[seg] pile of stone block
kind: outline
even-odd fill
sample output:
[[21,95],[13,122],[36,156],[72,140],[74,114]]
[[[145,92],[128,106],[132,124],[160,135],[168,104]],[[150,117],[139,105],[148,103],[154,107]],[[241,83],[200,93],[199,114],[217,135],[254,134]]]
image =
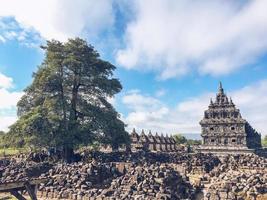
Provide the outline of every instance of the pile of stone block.
[[52,165],[48,163],[44,163],[24,162],[17,162],[14,160],[12,161],[11,161],[6,165],[1,167],[0,172],[0,184],[7,183],[22,181],[27,181],[33,179],[40,178],[40,175],[45,172],[49,170],[52,166]]

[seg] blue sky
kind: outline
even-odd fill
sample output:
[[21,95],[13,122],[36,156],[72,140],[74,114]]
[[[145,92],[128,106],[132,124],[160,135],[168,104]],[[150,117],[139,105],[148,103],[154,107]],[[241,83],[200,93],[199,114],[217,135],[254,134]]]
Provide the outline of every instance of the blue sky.
[[97,1],[89,0],[72,1],[68,0],[50,0],[39,2],[32,0],[1,0],[0,17],[0,129],[4,130],[16,120],[16,103],[22,94],[23,89],[32,82],[31,75],[41,63],[44,55],[39,46],[49,39],[56,39],[64,42],[69,38],[78,36],[84,38],[100,52],[101,57],[117,66],[115,76],[119,78],[123,86],[122,92],[110,100],[121,114],[122,118],[128,125],[127,130],[134,128],[149,130],[166,133],[200,133],[199,123],[211,97],[215,96],[219,81],[222,81],[227,94],[232,97],[234,102],[241,111],[242,115],[264,136],[267,132],[267,113],[262,112],[267,106],[267,15],[264,9],[267,5],[266,1],[206,1],[138,0],[101,0]]

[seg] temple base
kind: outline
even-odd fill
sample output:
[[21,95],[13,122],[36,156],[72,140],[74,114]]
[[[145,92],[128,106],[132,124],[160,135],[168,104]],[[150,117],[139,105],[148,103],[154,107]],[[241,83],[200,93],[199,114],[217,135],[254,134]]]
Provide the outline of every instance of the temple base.
[[252,154],[256,153],[256,150],[254,149],[250,149],[246,147],[229,147],[211,146],[207,146],[201,145],[198,149],[197,147],[197,151],[201,153],[206,153],[204,154],[210,153],[218,155],[226,155],[231,154],[235,155],[242,154]]

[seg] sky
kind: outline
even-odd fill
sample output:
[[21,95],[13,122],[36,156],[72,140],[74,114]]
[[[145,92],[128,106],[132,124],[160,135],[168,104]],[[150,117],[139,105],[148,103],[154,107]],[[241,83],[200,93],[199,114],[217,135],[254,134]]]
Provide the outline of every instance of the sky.
[[69,0],[0,0],[0,130],[7,131],[9,126],[16,121],[16,104],[22,95],[24,90],[32,81],[32,74],[42,62],[45,53],[39,48],[48,40],[55,39],[64,42],[69,38],[81,37],[94,46],[100,54],[102,59],[109,61],[117,67],[114,75],[122,82],[123,90],[110,101],[119,112],[129,131],[133,129],[172,134],[177,133],[189,134],[200,133],[200,122],[211,98],[215,98],[220,80],[228,96],[232,98],[244,118],[259,132],[263,135],[267,135],[267,58],[267,1],[263,0],[254,1],[250,0],[201,0],[197,1],[189,0]]

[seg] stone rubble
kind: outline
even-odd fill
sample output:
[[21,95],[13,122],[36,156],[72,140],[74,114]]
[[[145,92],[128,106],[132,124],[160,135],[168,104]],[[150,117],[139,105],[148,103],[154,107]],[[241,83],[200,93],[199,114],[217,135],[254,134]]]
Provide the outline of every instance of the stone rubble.
[[187,182],[185,177],[183,177],[176,171],[172,168],[164,164],[155,163],[157,164],[140,166],[140,165],[133,166],[129,169],[125,175],[113,180],[110,187],[102,191],[102,192],[98,197],[105,199],[169,199],[193,199],[196,193],[197,189]]
[[146,163],[150,163],[152,164],[157,162],[162,163],[173,163],[179,165],[183,165],[189,173],[194,167],[203,167],[204,171],[208,172],[220,163],[220,161],[217,157],[210,154],[204,154],[196,153],[198,154],[178,153],[167,153],[157,152],[159,153],[139,151],[140,152],[136,152],[127,154],[123,152],[104,153],[100,152],[82,153],[82,158],[84,162],[88,162],[95,161],[103,163],[114,162],[127,162],[143,164]]
[[205,196],[205,200],[226,199],[240,199],[238,200],[245,199],[256,199],[257,196],[262,196],[267,193],[267,174],[262,172],[257,172],[252,171],[248,172],[230,170],[221,174],[217,177],[213,178]]
[[215,168],[208,174],[206,176],[207,179],[210,179],[210,183],[208,188],[206,189],[205,196],[204,200],[230,200],[234,199],[243,200],[250,199],[254,200],[259,199],[267,199],[267,159],[265,158],[254,155],[238,155],[234,156],[228,156],[223,159],[221,164]]
[[[53,163],[43,162],[38,162],[7,160],[0,160],[0,184],[19,181],[24,181],[41,178],[47,178],[47,181],[39,185],[38,195],[44,199],[73,199],[77,200],[92,199],[185,199],[192,200],[203,191],[204,195],[204,200],[228,200],[232,199],[241,200],[246,200],[250,199],[261,200],[267,199],[267,159],[254,155],[245,155],[227,156],[220,158],[212,155],[176,153],[152,153],[146,152],[126,153],[120,152],[108,153],[94,152],[88,153],[83,153],[81,162],[75,162],[70,164],[57,162]],[[189,180],[191,175],[201,177],[199,186],[194,184]]]
[[10,161],[8,164],[0,165],[0,184],[21,181],[27,181],[31,179],[35,179],[40,178],[40,175],[44,172],[45,172],[52,167],[51,164],[47,163],[42,163],[26,162],[22,162]]
[[44,176],[51,176],[48,182],[40,185],[39,189],[43,197],[50,198],[78,199],[82,198],[105,199],[182,199],[192,199],[196,191],[190,183],[186,182],[186,178],[182,176],[172,168],[164,164],[157,163],[150,165],[131,165],[124,174],[119,173],[113,165],[104,165],[97,163],[91,164],[75,163],[77,164],[65,165],[58,165]]

